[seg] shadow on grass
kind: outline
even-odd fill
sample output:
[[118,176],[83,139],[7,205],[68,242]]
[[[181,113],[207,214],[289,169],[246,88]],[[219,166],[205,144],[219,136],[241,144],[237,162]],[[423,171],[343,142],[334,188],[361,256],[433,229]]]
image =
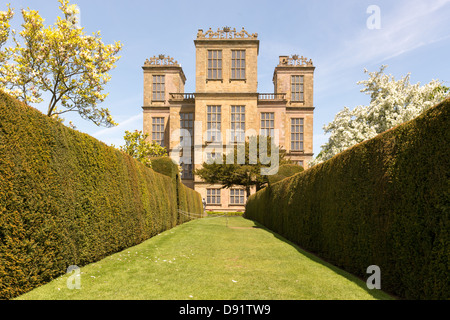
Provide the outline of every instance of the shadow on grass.
[[295,248],[298,252],[307,257],[313,261],[322,265],[330,269],[337,274],[343,277],[352,282],[358,286],[365,291],[374,298],[380,300],[396,300],[397,298],[383,291],[376,289],[368,289],[365,280],[362,279],[332,264],[317,256],[313,253],[301,248],[296,244],[290,241],[279,234],[269,229],[263,225],[256,221],[246,218],[244,218],[252,222],[255,224],[253,228],[259,228],[264,230],[268,232],[278,239],[290,245]]

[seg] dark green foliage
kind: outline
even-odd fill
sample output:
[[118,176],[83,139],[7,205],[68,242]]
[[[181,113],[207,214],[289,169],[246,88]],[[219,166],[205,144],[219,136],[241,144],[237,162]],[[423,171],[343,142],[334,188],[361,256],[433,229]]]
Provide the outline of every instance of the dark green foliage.
[[139,243],[190,218],[180,214],[180,210],[201,214],[203,210],[200,195],[171,178],[155,172],[126,154],[87,135],[70,129],[35,110],[16,101],[0,91],[0,299],[10,299],[47,282],[64,273],[69,265],[82,266]]
[[179,167],[171,158],[166,156],[167,157],[162,157],[152,158],[151,161],[152,165],[152,169],[156,172],[163,174],[172,178],[172,179],[176,179],[178,174],[179,177]]
[[294,175],[303,171],[304,171],[303,167],[296,164],[285,164],[280,166],[277,174],[272,175],[268,176],[269,184],[273,184],[286,178]]
[[245,216],[253,219],[330,262],[367,280],[366,268],[371,265],[378,265],[381,269],[381,289],[407,299],[449,299],[449,266],[450,158],[450,98],[415,119],[353,147],[327,161],[299,174],[268,187],[252,196],[247,203]]
[[180,210],[179,219],[179,223],[189,220],[189,217],[198,217],[203,214],[203,206],[201,198],[197,192],[184,186],[181,181],[180,172],[180,168],[170,157],[164,156],[166,157],[151,158],[152,169],[157,172],[170,177],[177,194],[178,206]]
[[[237,186],[241,186],[245,188],[248,198],[250,195],[251,186],[255,186],[257,191],[261,189],[269,183],[269,176],[262,173],[262,168],[271,168],[271,157],[273,151],[278,153],[278,165],[291,164],[292,162],[286,158],[286,151],[271,141],[271,137],[259,136],[252,136],[242,144],[235,145],[232,151],[222,157],[222,163],[203,163],[202,167],[193,172],[204,181],[210,184],[221,184],[223,188],[231,188]],[[266,155],[269,159],[264,159]]]

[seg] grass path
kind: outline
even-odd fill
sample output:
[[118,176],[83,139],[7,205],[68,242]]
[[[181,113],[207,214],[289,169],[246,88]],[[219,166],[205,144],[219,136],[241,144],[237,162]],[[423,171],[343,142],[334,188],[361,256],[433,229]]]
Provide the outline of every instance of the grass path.
[[213,299],[222,300],[258,300],[339,299],[390,299],[383,291],[366,289],[364,282],[326,263],[307,253],[266,229],[257,227],[254,222],[240,217],[214,217],[189,222],[165,232],[141,244],[110,256],[100,261],[81,268],[81,289],[67,289],[67,274],[18,298],[19,299],[89,299],[93,300],[104,299],[192,300],[196,299],[209,300]]

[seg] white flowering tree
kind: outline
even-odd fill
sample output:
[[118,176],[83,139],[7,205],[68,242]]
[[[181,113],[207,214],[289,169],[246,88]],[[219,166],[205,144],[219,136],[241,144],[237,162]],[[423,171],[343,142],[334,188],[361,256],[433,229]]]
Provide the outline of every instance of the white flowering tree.
[[42,96],[45,92],[50,97],[47,112],[48,116],[57,118],[68,112],[77,112],[84,119],[90,120],[97,125],[112,126],[116,125],[108,109],[99,107],[98,104],[104,101],[108,94],[103,93],[104,87],[110,80],[109,71],[114,68],[116,63],[119,58],[118,53],[122,47],[120,42],[108,45],[103,44],[99,31],[88,36],[79,25],[77,16],[79,12],[77,6],[69,4],[69,0],[58,0],[64,18],[58,17],[54,25],[44,26],[44,20],[36,10],[22,10],[23,21],[22,30],[18,35],[13,31],[14,46],[5,49],[10,58],[0,64],[0,84],[4,90],[26,103],[38,103],[43,101]]
[[369,106],[358,106],[352,110],[346,107],[337,113],[333,121],[323,127],[325,133],[330,135],[328,142],[321,146],[321,150],[318,155],[309,165],[314,165],[329,159],[335,155],[356,144],[374,137],[378,134],[416,117],[424,111],[444,99],[450,92],[450,88],[444,86],[443,82],[436,80],[424,85],[410,83],[410,73],[396,81],[393,76],[384,73],[386,66],[382,66],[378,72],[363,71],[369,75],[369,79],[357,82],[365,87],[360,91],[370,95],[371,99]]

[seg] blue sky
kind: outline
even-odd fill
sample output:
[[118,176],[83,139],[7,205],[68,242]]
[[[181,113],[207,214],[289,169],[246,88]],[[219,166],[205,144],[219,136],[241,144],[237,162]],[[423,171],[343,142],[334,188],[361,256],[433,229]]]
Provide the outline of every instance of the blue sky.
[[[315,66],[315,87],[314,154],[318,154],[321,145],[327,140],[321,127],[334,119],[335,114],[345,106],[352,108],[369,102],[368,96],[360,92],[361,86],[356,83],[367,78],[363,68],[376,72],[383,64],[389,65],[385,72],[393,74],[397,78],[411,72],[411,82],[427,83],[433,79],[443,80],[450,87],[450,0],[417,0],[385,1],[369,0],[339,1],[333,0],[311,1],[258,1],[232,0],[224,1],[168,0],[162,1],[72,0],[81,9],[81,25],[87,33],[101,31],[103,42],[121,41],[124,46],[116,68],[111,73],[112,79],[105,89],[110,95],[102,105],[109,108],[114,118],[121,125],[109,129],[98,127],[80,118],[75,114],[65,117],[76,125],[78,130],[85,132],[108,144],[122,145],[125,130],[142,130],[143,74],[141,69],[145,59],[161,53],[174,57],[182,66],[187,78],[185,92],[195,92],[195,50],[193,41],[199,29],[217,29],[226,26],[234,27],[238,30],[244,27],[250,33],[258,33],[260,48],[258,64],[258,92],[273,92],[272,74],[280,55],[299,54],[312,59]],[[52,24],[60,13],[57,0],[9,0],[16,13],[12,27],[19,31],[22,20],[20,9],[29,7],[39,11],[48,24]],[[369,29],[366,23],[371,14],[366,11],[371,4],[380,7],[381,29]],[[46,102],[34,106],[42,111],[46,110]],[[4,3],[0,10],[6,10]]]

